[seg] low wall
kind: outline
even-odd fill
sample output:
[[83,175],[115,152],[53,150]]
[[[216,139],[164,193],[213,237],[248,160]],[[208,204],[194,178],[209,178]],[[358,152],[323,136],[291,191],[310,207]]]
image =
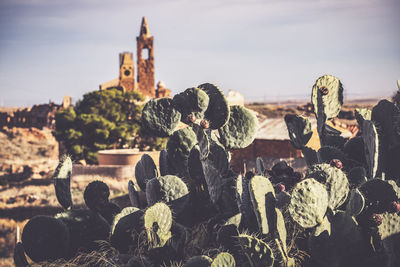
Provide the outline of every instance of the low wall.
[[77,164],[73,164],[72,176],[85,175],[96,175],[106,177],[117,177],[122,179],[127,178],[131,179],[134,177],[135,171],[135,166],[129,165],[91,165],[85,166]]

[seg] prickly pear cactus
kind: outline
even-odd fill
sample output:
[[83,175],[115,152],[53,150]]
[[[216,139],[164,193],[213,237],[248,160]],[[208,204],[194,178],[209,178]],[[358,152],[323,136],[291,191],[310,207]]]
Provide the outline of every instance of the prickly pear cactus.
[[306,145],[310,139],[312,135],[312,127],[310,121],[306,118],[301,116],[290,114],[284,116],[290,139],[292,144],[295,148],[300,149]]
[[139,208],[141,207],[140,199],[139,194],[139,192],[132,180],[129,180],[128,183],[128,193],[131,205],[134,207]]
[[153,178],[158,176],[158,173],[157,168],[152,158],[147,154],[143,154],[141,158],[135,167],[135,176],[137,183],[142,191],[146,191],[146,185],[147,181]]
[[209,104],[209,96],[201,89],[193,87],[195,88],[188,88],[183,92],[175,95],[173,99],[174,106],[181,114],[181,121],[187,124],[191,123],[192,116],[197,119],[202,119],[207,108]]
[[144,224],[146,231],[149,244],[150,247],[153,248],[163,247],[166,243],[171,237],[172,213],[168,206],[165,203],[159,202],[150,207],[145,211],[144,218]]
[[230,108],[226,99],[224,95],[221,91],[215,84],[205,83],[198,86],[198,88],[202,89],[209,97],[209,103],[206,111],[205,112],[205,118],[209,121],[210,125],[209,124],[210,129],[218,129],[223,126],[228,122],[230,114]]
[[22,243],[26,253],[34,262],[46,261],[52,261],[60,258],[67,257],[69,246],[70,235],[67,226],[62,221],[52,217],[39,215],[31,218],[25,226],[22,233]]
[[[179,130],[175,131],[169,139],[167,143],[167,147],[168,161],[169,166],[168,167],[169,174],[177,174],[178,176],[183,177],[189,177],[188,171],[187,164],[191,149],[196,145],[197,141],[196,135],[190,126]],[[175,172],[171,173],[171,170]]]
[[359,108],[361,109],[356,108],[355,111],[355,115],[357,122],[360,127],[358,127],[362,130],[363,121],[367,120],[371,120],[371,110],[366,108]]
[[214,258],[212,263],[211,266],[212,267],[235,267],[236,265],[235,259],[234,258],[230,253],[226,252],[221,252]]
[[[329,75],[325,75],[319,78],[318,78],[312,89],[312,95],[311,102],[313,105],[315,114],[319,114],[322,112],[317,109],[323,107],[323,112],[326,116],[326,119],[334,118],[339,114],[341,107],[343,103],[343,88],[341,83],[339,79],[333,76]],[[322,105],[318,103],[318,95],[321,95]]]
[[346,212],[351,216],[356,216],[360,214],[363,210],[365,206],[365,199],[361,192],[356,188],[351,190],[350,195],[348,202],[346,206]]
[[175,130],[179,123],[181,119],[181,113],[175,109],[173,104],[173,100],[168,98],[162,98],[160,99],[152,99],[146,103],[143,109],[141,118],[143,126],[149,130],[155,135],[161,137],[167,137],[171,135]]
[[65,155],[61,158],[53,176],[55,190],[56,196],[58,201],[65,210],[72,209],[72,201],[70,185],[72,170],[72,161],[70,157]]
[[195,133],[197,137],[199,150],[200,154],[200,160],[204,160],[208,157],[210,150],[210,143],[208,135],[205,132],[202,127],[196,124],[192,124],[192,128]]
[[203,255],[199,256],[195,256],[189,259],[183,266],[184,267],[210,267],[212,263],[213,260],[210,257]]
[[326,213],[328,206],[328,193],[323,185],[316,180],[312,178],[308,178],[296,184],[293,190],[291,200],[288,209],[290,215],[293,219],[297,223],[304,228],[311,228],[316,226],[322,223]]
[[263,241],[255,237],[248,235],[244,234],[240,234],[237,238],[239,244],[247,258],[251,266],[255,266],[259,267],[266,266],[274,266],[274,256],[272,251],[270,247]]
[[363,123],[362,129],[362,135],[365,147],[365,151],[366,159],[369,169],[368,173],[369,178],[375,178],[378,169],[379,149],[379,140],[377,131],[375,126],[373,122],[365,120]]
[[337,209],[340,206],[346,201],[349,191],[349,185],[347,177],[345,173],[341,169],[332,166],[328,164],[319,164],[313,166],[309,169],[307,173],[307,177],[311,177],[324,184],[328,193],[329,203],[328,202],[329,207],[333,210]]
[[169,204],[176,215],[178,214],[184,209],[189,197],[189,191],[185,183],[179,177],[172,175],[167,175],[165,176],[156,177],[148,181],[146,188],[146,194],[147,202],[149,206],[161,201]]
[[266,177],[260,176],[255,176],[251,178],[249,185],[249,190],[252,203],[257,219],[259,227],[260,232],[263,234],[267,234],[274,229],[270,229],[270,225],[275,212],[275,195],[274,188],[270,181]]
[[227,124],[221,128],[219,128],[220,139],[222,144],[228,149],[233,149],[244,148],[251,144],[254,141],[256,133],[258,129],[258,120],[254,112],[242,106],[236,105],[231,106],[230,118]]

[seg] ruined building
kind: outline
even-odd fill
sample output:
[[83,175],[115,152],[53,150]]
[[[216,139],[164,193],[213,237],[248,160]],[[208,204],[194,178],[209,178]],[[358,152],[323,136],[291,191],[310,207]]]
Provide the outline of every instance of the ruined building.
[[143,16],[140,31],[140,35],[136,38],[137,42],[137,77],[135,81],[135,69],[133,53],[125,52],[119,54],[119,77],[108,82],[104,83],[99,86],[101,90],[118,87],[125,91],[132,91],[137,90],[145,96],[149,98],[169,97],[171,90],[167,89],[163,83],[159,82],[157,85],[157,89],[155,89],[154,55],[153,44],[154,38],[150,33],[146,18]]

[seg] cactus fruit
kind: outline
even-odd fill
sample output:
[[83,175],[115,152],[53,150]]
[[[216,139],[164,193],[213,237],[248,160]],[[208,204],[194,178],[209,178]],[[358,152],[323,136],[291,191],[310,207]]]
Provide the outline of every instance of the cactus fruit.
[[145,211],[144,218],[144,224],[146,231],[149,244],[150,247],[153,248],[163,247],[166,243],[172,236],[171,232],[172,220],[172,213],[169,207],[165,203],[159,202],[150,207]]
[[289,213],[293,219],[297,223],[304,228],[311,228],[318,225],[322,223],[326,213],[328,205],[328,193],[323,185],[318,182],[312,178],[308,178],[296,184],[293,190],[290,203],[288,207]]
[[218,129],[224,126],[228,122],[230,114],[230,108],[226,99],[224,95],[218,87],[209,83],[205,83],[198,86],[198,88],[202,89],[209,97],[209,103],[206,111],[205,112],[205,117],[209,122],[209,129]]
[[146,194],[147,202],[149,206],[161,201],[169,204],[174,213],[178,214],[183,211],[188,200],[189,191],[186,185],[179,177],[172,175],[167,175],[165,176],[156,177],[148,181],[146,188]]
[[285,184],[284,183],[280,183],[276,185],[275,188],[277,192],[281,192],[285,191]]
[[147,181],[153,178],[158,176],[158,173],[157,168],[152,158],[147,154],[143,154],[141,158],[137,163],[135,167],[135,176],[137,183],[142,191],[146,191],[146,185]]
[[[326,116],[326,119],[334,118],[339,114],[341,107],[343,103],[343,88],[341,83],[339,79],[333,76],[329,75],[325,75],[319,78],[318,78],[312,89],[312,95],[311,102],[313,105],[315,114],[319,114],[319,108],[323,108],[323,112]],[[321,95],[322,104],[318,105],[318,95]]]
[[335,167],[339,169],[342,169],[343,165],[343,163],[338,159],[333,159],[330,161],[330,165],[333,167]]
[[371,226],[378,226],[382,224],[382,216],[379,214],[374,214],[376,213],[372,214],[369,218],[369,222]]
[[72,170],[72,162],[69,156],[64,155],[61,159],[57,167],[53,176],[55,190],[57,199],[63,208],[67,210],[72,208],[72,201],[70,185]]
[[301,116],[290,114],[284,116],[284,118],[288,131],[291,142],[295,148],[300,149],[306,145],[310,139],[312,135],[312,127],[310,121],[306,118]]
[[314,178],[318,181],[325,184],[328,194],[329,198],[329,207],[333,210],[337,209],[340,206],[346,201],[349,191],[349,185],[347,177],[345,173],[340,169],[333,167],[328,164],[320,164],[312,166],[308,171],[306,176]]
[[392,212],[400,212],[400,205],[399,201],[394,201],[392,202],[391,203],[391,208]]
[[231,106],[230,118],[227,124],[219,129],[220,139],[222,144],[228,149],[233,149],[244,148],[248,146],[252,143],[255,138],[256,133],[258,128],[258,120],[256,116],[253,111],[239,105]]
[[221,252],[214,258],[212,262],[211,267],[235,267],[236,265],[235,259],[234,258],[230,253],[226,252]]
[[62,221],[52,217],[39,215],[31,218],[25,226],[22,233],[22,243],[26,253],[34,262],[46,261],[52,261],[61,258],[66,258],[68,254],[70,235],[68,228]]
[[255,237],[248,235],[244,234],[240,234],[237,238],[239,244],[247,258],[250,266],[260,267],[264,266],[265,267],[269,266],[272,267],[274,264],[274,256],[272,251],[270,247],[263,241]]
[[173,107],[173,100],[169,98],[162,98],[160,99],[152,99],[146,103],[143,109],[141,118],[143,126],[149,130],[155,135],[161,137],[167,137],[171,135],[175,130],[179,123],[181,119],[181,113]]
[[379,143],[378,134],[375,126],[373,122],[371,121],[366,120],[363,122],[362,131],[362,135],[365,147],[365,154],[367,163],[369,170],[368,174],[369,178],[375,178],[378,169],[379,149]]
[[204,129],[208,129],[209,127],[209,122],[207,120],[203,119],[202,121],[201,119],[200,126]]

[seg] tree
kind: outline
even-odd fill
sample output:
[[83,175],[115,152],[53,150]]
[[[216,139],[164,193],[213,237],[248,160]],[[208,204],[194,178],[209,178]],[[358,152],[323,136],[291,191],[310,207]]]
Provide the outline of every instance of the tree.
[[82,100],[78,101],[75,107],[70,107],[57,113],[55,117],[56,121],[56,127],[54,134],[57,140],[62,142],[66,148],[67,152],[76,160],[85,159],[87,163],[92,164],[97,163],[97,151],[105,149],[135,147],[148,150],[154,148],[159,149],[165,145],[165,140],[151,137],[140,128],[140,120],[144,97],[139,92],[124,92],[116,87],[108,90],[102,90],[90,92],[84,95]]

